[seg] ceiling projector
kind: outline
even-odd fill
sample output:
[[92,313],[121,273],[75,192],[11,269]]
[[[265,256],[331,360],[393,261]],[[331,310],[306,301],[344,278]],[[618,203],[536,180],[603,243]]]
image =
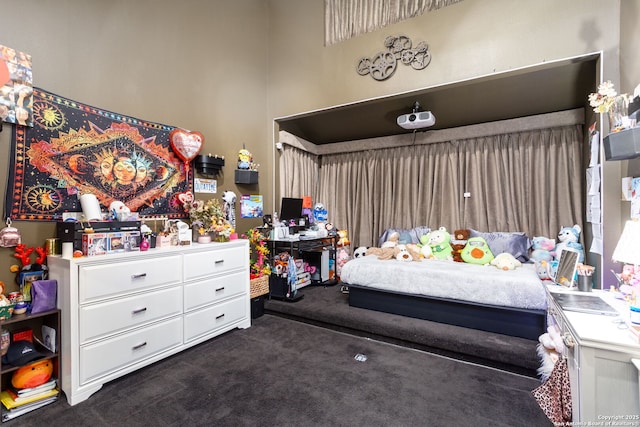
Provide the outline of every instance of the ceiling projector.
[[401,127],[405,129],[417,129],[429,127],[435,125],[435,116],[429,111],[417,112],[413,111],[415,112],[398,116],[397,120],[397,124]]

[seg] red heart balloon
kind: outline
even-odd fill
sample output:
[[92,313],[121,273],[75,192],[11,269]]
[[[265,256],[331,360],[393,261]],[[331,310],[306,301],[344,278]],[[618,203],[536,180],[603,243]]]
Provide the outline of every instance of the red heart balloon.
[[199,132],[195,131],[191,132],[180,129],[175,129],[170,132],[170,144],[175,153],[185,162],[190,162],[200,151],[204,142],[204,136]]

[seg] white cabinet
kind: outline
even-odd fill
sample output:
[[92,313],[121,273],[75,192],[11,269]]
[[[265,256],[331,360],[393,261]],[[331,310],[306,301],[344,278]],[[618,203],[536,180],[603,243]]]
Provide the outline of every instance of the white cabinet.
[[[586,426],[588,422],[599,423],[594,425],[607,425],[606,421],[632,423],[619,425],[640,425],[640,400],[638,371],[631,360],[640,358],[640,346],[637,341],[621,321],[628,321],[628,307],[625,302],[615,299],[610,292],[596,291],[598,292],[580,294],[595,297],[600,297],[619,311],[619,317],[563,310],[551,296],[549,296],[549,321],[557,323],[561,330],[567,349],[565,355],[567,357],[572,395],[573,422]],[[549,291],[561,291],[555,287],[551,287]]]
[[60,366],[60,384],[71,406],[88,398],[109,381],[235,328],[246,328],[250,326],[249,247],[247,239],[230,242],[155,249],[144,252],[134,252],[69,259],[53,256],[48,257],[49,275],[59,283],[58,305],[61,310],[62,336]]

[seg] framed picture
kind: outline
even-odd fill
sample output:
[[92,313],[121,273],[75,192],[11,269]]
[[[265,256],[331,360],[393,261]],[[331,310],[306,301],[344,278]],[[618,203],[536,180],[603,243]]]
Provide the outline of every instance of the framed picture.
[[41,270],[39,271],[24,271],[19,273],[18,277],[19,287],[24,299],[24,301],[29,303],[32,301],[31,292],[31,286],[34,281],[39,280],[43,280],[47,278],[47,270]]

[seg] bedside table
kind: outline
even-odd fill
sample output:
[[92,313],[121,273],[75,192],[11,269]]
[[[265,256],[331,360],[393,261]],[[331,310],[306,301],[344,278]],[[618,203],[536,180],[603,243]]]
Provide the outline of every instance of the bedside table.
[[[570,291],[558,286],[548,286],[548,323],[559,325],[566,348],[564,355],[567,359],[571,384],[573,412],[573,422],[605,422],[609,420],[632,422],[628,425],[640,425],[640,392],[639,385],[640,345],[626,326],[629,319],[629,308],[626,302],[615,298],[614,293],[603,291],[584,292]],[[553,296],[554,293],[573,294],[603,300],[617,311],[617,315],[592,314],[564,309]]]

